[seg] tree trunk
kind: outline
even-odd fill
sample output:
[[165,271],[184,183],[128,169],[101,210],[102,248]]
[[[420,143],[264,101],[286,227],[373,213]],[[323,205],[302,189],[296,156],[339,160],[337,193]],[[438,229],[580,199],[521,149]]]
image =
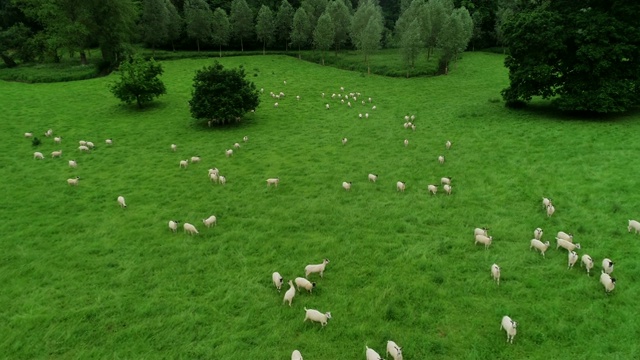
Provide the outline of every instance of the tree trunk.
[[175,45],[173,39],[171,42],[172,47],[172,51],[175,52]]
[[86,54],[84,50],[81,50],[80,53],[80,57],[81,65],[87,65],[87,58]]
[[200,52],[199,39],[197,39],[197,51]]
[[300,46],[299,44],[298,55],[299,60],[301,60]]
[[321,56],[322,64],[324,67],[325,63],[325,51],[322,51]]
[[243,44],[243,40],[241,37],[241,51],[243,52],[244,51]]
[[138,94],[136,97],[138,108],[142,108],[142,104],[140,98],[140,97]]
[[266,55],[266,40],[264,40],[263,43],[263,55]]
[[221,44],[219,44],[219,57],[221,58],[222,57],[221,52]]

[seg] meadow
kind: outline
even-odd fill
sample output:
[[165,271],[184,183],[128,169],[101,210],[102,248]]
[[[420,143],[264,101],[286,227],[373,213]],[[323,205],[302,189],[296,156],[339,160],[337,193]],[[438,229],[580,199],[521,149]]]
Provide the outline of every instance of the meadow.
[[[243,66],[258,88],[265,88],[260,107],[241,124],[222,128],[195,127],[187,110],[194,73],[212,59],[162,61],[167,94],[143,110],[120,104],[107,89],[116,76],[74,82],[43,84],[0,82],[0,147],[3,200],[0,204],[0,335],[0,359],[85,359],[90,358],[289,359],[292,350],[300,349],[305,359],[364,359],[365,344],[383,354],[387,339],[402,345],[405,359],[628,359],[640,357],[638,320],[640,235],[627,233],[627,220],[640,218],[637,187],[640,115],[635,113],[613,118],[585,120],[555,112],[540,100],[523,110],[506,109],[498,94],[508,81],[501,54],[466,53],[450,75],[430,78],[394,79],[325,67],[282,55],[220,58],[225,67]],[[330,260],[323,277],[310,276],[318,284],[312,295],[300,291],[289,308],[271,282],[271,273],[278,270],[287,280],[304,275],[304,265],[320,263],[324,257]],[[596,264],[590,277],[577,265],[568,271],[566,250],[556,250],[554,236],[559,231],[571,232]],[[608,296],[599,282],[600,263],[606,256],[615,262],[616,289]],[[552,242],[545,258],[528,247],[536,226],[544,229],[543,241]],[[326,327],[303,321],[305,307],[333,313]],[[199,236],[170,232],[166,224],[172,218],[197,225]],[[514,344],[506,344],[506,333],[498,328],[503,314],[519,322]],[[427,185],[452,176],[453,195],[429,195]],[[473,243],[473,228],[487,226],[494,242],[488,250]],[[362,94],[350,109],[329,96],[341,88]],[[213,184],[206,175],[215,166],[228,178],[225,186]],[[548,219],[541,205],[543,195],[553,199],[557,212]],[[94,141],[98,147],[89,154],[78,153],[78,140]],[[499,287],[492,281],[489,269],[494,262],[503,268]],[[404,115],[416,114],[416,132],[403,128]],[[44,143],[36,148],[22,134],[32,130]],[[180,170],[179,161],[197,155],[204,160]],[[205,228],[201,220],[214,213],[219,219],[216,227]],[[63,140],[59,146],[41,134],[50,128]],[[275,109],[269,91],[286,93]],[[280,186],[267,188],[265,178],[280,177]],[[242,144],[229,159],[223,152],[237,142]],[[66,178],[80,176],[78,187],[67,186]],[[395,191],[398,180],[407,182],[405,193]],[[120,209],[115,198],[125,196],[128,208]],[[51,159],[50,152],[63,149],[62,159]],[[353,181],[350,193],[341,188],[342,181]],[[380,175],[376,183],[367,182],[368,172]],[[33,160],[33,151],[44,152],[45,160]],[[79,163],[76,170],[66,164],[73,158]],[[369,119],[359,119],[357,114],[369,112]],[[443,145],[448,139],[454,144],[449,151]]]

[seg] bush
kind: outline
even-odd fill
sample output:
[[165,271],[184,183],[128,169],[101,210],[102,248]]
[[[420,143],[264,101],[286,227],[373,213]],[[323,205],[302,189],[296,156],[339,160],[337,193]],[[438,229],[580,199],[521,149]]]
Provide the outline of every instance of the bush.
[[119,81],[111,85],[111,92],[119,99],[129,104],[135,101],[140,108],[145,103],[151,102],[154,98],[166,93],[166,88],[158,76],[163,73],[162,66],[151,59],[147,61],[140,56],[135,56],[130,61],[124,62],[120,65],[120,75],[121,77]]

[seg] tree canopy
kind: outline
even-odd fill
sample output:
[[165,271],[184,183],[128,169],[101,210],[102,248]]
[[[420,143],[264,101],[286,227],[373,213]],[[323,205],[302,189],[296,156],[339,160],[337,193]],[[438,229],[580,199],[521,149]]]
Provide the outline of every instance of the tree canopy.
[[371,52],[379,48],[382,36],[383,27],[381,10],[374,0],[363,0],[358,7],[352,19],[350,30],[351,39],[356,48],[362,52],[364,56],[364,60],[368,68],[370,74],[369,56]]
[[222,45],[227,45],[230,37],[230,25],[227,14],[224,9],[217,7],[213,13],[212,26],[212,41],[214,44],[219,46],[219,56],[222,57],[221,49]]
[[206,42],[212,37],[212,21],[213,19],[211,10],[205,0],[186,0],[184,6],[185,20],[187,33],[189,37],[196,40],[198,52],[200,49],[200,42]]
[[321,51],[322,65],[324,64],[325,55],[326,51],[330,49],[333,42],[335,29],[332,21],[331,17],[328,12],[324,12],[319,18],[315,29],[313,33],[313,39],[315,48]]
[[301,58],[300,52],[300,48],[308,42],[310,35],[310,33],[312,30],[309,18],[305,10],[301,7],[297,9],[294,15],[291,36],[291,42],[292,46],[298,47],[298,57]]
[[253,33],[254,26],[253,21],[253,12],[245,0],[233,0],[231,4],[231,9],[229,19],[231,26],[231,33],[233,38],[240,40],[241,46],[241,51],[244,51],[244,45],[243,40],[250,37]]
[[154,98],[166,93],[166,89],[162,81],[158,78],[163,72],[162,66],[158,63],[151,59],[147,61],[140,56],[135,56],[129,61],[125,61],[120,64],[120,79],[109,87],[111,92],[119,99],[129,104],[135,101],[140,108],[145,104],[152,101]]
[[256,21],[256,33],[258,40],[262,41],[263,45],[263,54],[265,54],[267,44],[271,44],[275,38],[275,21],[273,13],[269,7],[263,4],[258,13]]

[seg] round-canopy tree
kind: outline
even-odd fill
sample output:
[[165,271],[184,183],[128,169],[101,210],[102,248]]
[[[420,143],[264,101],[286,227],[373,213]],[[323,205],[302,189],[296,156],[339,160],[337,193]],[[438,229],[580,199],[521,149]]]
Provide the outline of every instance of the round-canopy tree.
[[162,66],[156,62],[152,58],[148,61],[137,55],[131,59],[120,64],[120,80],[110,85],[110,89],[114,96],[129,104],[135,101],[140,108],[144,103],[151,102],[154,98],[166,93],[166,89],[162,81],[158,78],[163,72]]
[[204,124],[210,121],[216,124],[223,124],[240,121],[245,113],[256,108],[259,104],[259,93],[254,83],[246,79],[244,68],[225,69],[217,60],[212,66],[206,66],[202,69],[197,71],[194,80],[192,98],[189,103],[192,116],[197,122]]

